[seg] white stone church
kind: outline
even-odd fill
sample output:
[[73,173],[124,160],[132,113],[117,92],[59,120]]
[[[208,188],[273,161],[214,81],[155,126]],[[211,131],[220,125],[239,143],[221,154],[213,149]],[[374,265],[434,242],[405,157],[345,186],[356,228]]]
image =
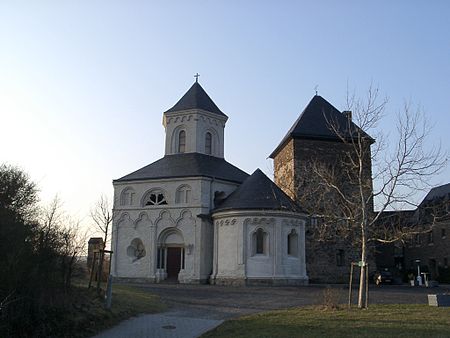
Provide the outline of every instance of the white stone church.
[[258,169],[251,176],[224,159],[224,130],[228,117],[217,107],[197,81],[171,109],[163,113],[163,125],[165,129],[165,157],[121,178],[113,181],[114,191],[114,215],[112,242],[113,257],[112,264],[112,275],[118,279],[131,279],[150,282],[172,281],[182,283],[205,283],[231,285],[257,284],[261,283],[277,285],[299,285],[308,283],[305,262],[305,228],[306,216],[299,206]]

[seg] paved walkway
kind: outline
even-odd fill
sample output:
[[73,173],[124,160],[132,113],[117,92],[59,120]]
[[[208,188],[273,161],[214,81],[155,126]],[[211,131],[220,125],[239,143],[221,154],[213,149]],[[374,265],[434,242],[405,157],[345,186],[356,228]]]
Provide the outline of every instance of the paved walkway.
[[195,338],[221,324],[223,320],[206,319],[181,316],[180,311],[170,311],[162,314],[144,315],[127,320],[114,327],[99,334],[94,338]]
[[[254,313],[299,306],[322,304],[326,285],[313,285],[301,287],[225,287],[205,285],[159,284],[136,285],[134,285],[153,294],[159,295],[164,303],[169,307],[170,311],[161,314],[145,315],[130,319],[96,336],[95,338],[160,338],[164,337],[183,338],[197,337],[221,324],[224,320]],[[404,286],[394,286],[386,285],[379,287],[371,285],[370,300],[371,304],[427,304],[427,293],[450,293],[450,286],[446,285],[435,288],[424,288]],[[343,285],[334,285],[332,288],[342,303],[347,303],[348,289]],[[354,303],[356,303],[356,288],[353,294]]]

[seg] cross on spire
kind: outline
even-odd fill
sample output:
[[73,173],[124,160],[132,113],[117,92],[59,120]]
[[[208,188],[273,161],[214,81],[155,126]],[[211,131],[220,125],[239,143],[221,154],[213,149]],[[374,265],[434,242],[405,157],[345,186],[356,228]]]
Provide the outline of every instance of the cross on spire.
[[201,76],[197,73],[193,76],[196,78],[196,82],[198,82],[198,77]]
[[314,88],[315,92],[316,97],[318,94],[318,86],[317,84]]

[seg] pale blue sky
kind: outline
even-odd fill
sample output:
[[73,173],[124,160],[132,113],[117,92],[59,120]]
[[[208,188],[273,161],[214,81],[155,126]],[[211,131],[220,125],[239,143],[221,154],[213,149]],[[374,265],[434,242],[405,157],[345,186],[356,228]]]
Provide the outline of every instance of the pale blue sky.
[[[200,72],[200,83],[229,119],[226,129],[225,159],[250,173],[258,167],[269,174],[272,161],[266,159],[315,93],[313,88],[318,85],[320,94],[339,109],[344,109],[346,85],[362,94],[372,81],[391,99],[382,129],[389,132],[394,117],[406,99],[422,107],[435,126],[431,142],[441,141],[447,150],[450,118],[450,1],[440,1],[203,1],[0,1],[0,161],[21,166],[38,182],[45,202],[58,192],[69,211],[82,219],[101,193],[112,195],[111,181],[163,157],[164,130],[161,124],[163,112],[172,106],[193,83],[195,73]],[[449,168],[433,182],[437,184],[450,182]]]

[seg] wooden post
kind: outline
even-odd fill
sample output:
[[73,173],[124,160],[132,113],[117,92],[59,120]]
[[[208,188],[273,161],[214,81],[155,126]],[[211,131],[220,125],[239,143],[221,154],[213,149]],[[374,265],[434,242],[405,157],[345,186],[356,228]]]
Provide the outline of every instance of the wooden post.
[[106,293],[105,298],[105,308],[109,310],[111,308],[112,298],[112,275],[110,274],[108,278]]
[[104,249],[103,251],[102,248],[99,252],[99,258],[98,271],[97,288],[97,293],[100,294],[101,282],[103,271]]
[[351,307],[352,295],[352,288],[353,270],[354,264],[352,261],[351,266],[351,268],[349,282],[349,286],[348,301],[348,305],[349,309]]
[[112,287],[113,277],[111,273],[111,264],[113,251],[105,250],[104,251],[104,255],[105,253],[109,254],[109,265],[108,270],[109,268],[108,275],[107,286],[105,296],[105,308],[109,310],[111,308],[112,302]]
[[365,306],[366,310],[368,308],[369,298],[369,270],[368,265],[367,263],[365,267],[366,271],[366,289]]
[[88,288],[91,288],[93,278],[95,269],[96,260],[97,252],[94,251],[93,255],[93,259],[90,273],[90,277],[89,281]]

